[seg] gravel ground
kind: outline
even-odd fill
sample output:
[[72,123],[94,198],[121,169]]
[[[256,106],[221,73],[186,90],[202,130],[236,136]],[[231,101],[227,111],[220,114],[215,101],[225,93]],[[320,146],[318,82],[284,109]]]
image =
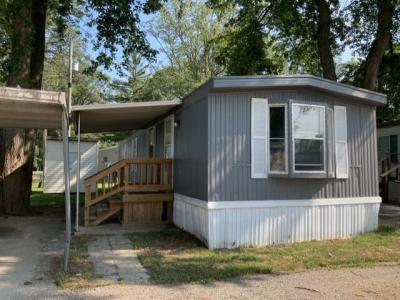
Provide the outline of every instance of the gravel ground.
[[236,299],[370,299],[400,299],[400,266],[382,266],[371,268],[360,268],[311,271],[281,275],[269,275],[251,276],[226,282],[220,282],[204,285],[195,284],[177,285],[158,285],[147,283],[139,284],[118,284],[104,287],[85,290],[59,290],[48,276],[47,271],[49,267],[50,256],[62,253],[63,227],[62,218],[54,216],[50,218],[39,217],[27,218],[0,218],[0,300],[17,299],[128,299]]
[[184,299],[274,299],[400,299],[400,266],[381,266],[367,269],[355,268],[349,269],[313,271],[283,275],[272,275],[252,276],[228,282],[221,282],[205,285],[184,285],[164,286],[148,284],[130,285],[116,285],[88,290],[72,291],[57,291],[53,289],[42,291],[38,290],[39,294],[33,293],[29,294],[35,299],[60,299],[150,299],[154,300],[161,299],[173,299],[177,300]]

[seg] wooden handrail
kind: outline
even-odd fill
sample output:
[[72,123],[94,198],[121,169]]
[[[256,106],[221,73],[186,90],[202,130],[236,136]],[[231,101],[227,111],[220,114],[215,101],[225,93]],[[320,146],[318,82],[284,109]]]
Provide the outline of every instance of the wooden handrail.
[[380,173],[380,177],[385,177],[389,175],[394,171],[395,171],[395,170],[400,168],[400,164],[397,165],[393,167],[381,174]]
[[[90,181],[94,181],[102,178],[108,175],[113,172],[117,171],[120,168],[128,164],[172,164],[173,160],[171,159],[160,159],[152,158],[150,159],[125,159],[118,162],[108,167],[93,175],[86,178],[85,179],[85,184],[89,182]],[[111,171],[111,169],[115,169],[116,170]]]
[[[94,181],[96,178],[97,180],[102,178],[119,169],[119,168],[124,166],[125,162],[124,161],[126,160],[122,160],[102,170],[95,174],[85,178],[85,184],[89,181]],[[111,171],[111,169],[113,169],[115,168],[117,170]]]
[[137,159],[128,159],[122,160],[127,164],[168,164],[172,164],[173,160],[171,159],[163,159],[151,158],[147,159],[139,158]]
[[[90,207],[102,201],[114,197],[123,197],[130,193],[142,194],[157,193],[171,193],[173,190],[173,181],[172,177],[173,169],[173,159],[143,158],[135,159],[124,159],[102,170],[98,173],[85,179],[85,224],[96,224],[92,220]],[[98,215],[98,220],[102,220]]]

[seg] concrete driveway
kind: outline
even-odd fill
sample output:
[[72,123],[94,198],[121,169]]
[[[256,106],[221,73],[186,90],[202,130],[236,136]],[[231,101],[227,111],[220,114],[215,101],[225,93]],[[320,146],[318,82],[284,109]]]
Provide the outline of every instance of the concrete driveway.
[[42,216],[30,217],[0,217],[0,299],[25,299],[39,290],[51,288],[56,289],[49,276],[49,270],[53,255],[62,253],[64,236],[63,232],[64,228],[64,224],[60,212],[54,211],[46,212],[46,217]]

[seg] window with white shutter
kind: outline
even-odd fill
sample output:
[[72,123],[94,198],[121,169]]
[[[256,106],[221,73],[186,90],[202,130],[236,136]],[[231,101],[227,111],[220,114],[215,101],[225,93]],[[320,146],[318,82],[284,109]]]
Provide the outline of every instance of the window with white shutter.
[[347,125],[346,106],[335,106],[334,109],[335,136],[335,151],[336,173],[336,178],[348,178],[348,161],[347,138]]
[[252,178],[267,178],[268,170],[268,103],[267,99],[256,98],[252,98],[251,101],[251,174]]

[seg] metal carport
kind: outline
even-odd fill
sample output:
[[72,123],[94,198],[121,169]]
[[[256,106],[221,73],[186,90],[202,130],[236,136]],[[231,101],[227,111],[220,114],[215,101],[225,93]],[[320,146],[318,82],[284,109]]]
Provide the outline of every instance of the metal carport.
[[80,137],[81,133],[89,133],[113,131],[133,130],[145,128],[152,121],[162,118],[178,107],[182,104],[182,100],[168,100],[164,101],[153,101],[143,102],[121,103],[99,104],[72,106],[72,117],[75,123],[77,129],[78,143],[77,174],[76,211],[76,219],[75,230],[78,231],[79,225],[79,201],[80,193],[79,189],[80,181],[80,163],[81,159],[80,150]]
[[46,129],[62,129],[63,141],[64,172],[65,184],[65,189],[66,227],[64,257],[64,271],[67,271],[69,254],[69,250],[71,235],[70,200],[69,156],[68,133],[69,114],[66,106],[65,93],[44,91],[15,88],[0,87],[0,128],[23,128]]

